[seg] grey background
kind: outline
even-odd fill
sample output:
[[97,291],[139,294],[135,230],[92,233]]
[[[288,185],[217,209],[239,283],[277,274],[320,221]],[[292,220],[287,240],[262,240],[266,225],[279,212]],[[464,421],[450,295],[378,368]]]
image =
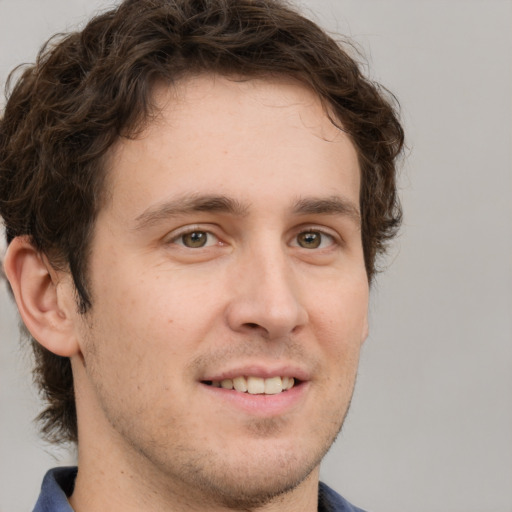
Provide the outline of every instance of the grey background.
[[[512,25],[512,0],[419,1],[409,0],[310,0],[301,2],[308,14],[329,29],[353,37],[367,56],[372,76],[387,85],[400,98],[410,151],[402,173],[401,188],[406,217],[403,232],[390,257],[391,266],[378,279],[372,293],[371,334],[364,348],[356,394],[344,431],[323,465],[323,479],[363,508],[378,512],[512,512]],[[38,410],[38,401],[30,385],[29,360],[19,346],[15,311],[3,286],[0,295],[0,512],[30,511],[46,468],[72,462],[73,456],[41,443],[31,422]],[[0,83],[12,67],[23,61],[32,61],[40,44],[52,33],[77,26],[83,18],[105,2],[86,0],[0,0]]]

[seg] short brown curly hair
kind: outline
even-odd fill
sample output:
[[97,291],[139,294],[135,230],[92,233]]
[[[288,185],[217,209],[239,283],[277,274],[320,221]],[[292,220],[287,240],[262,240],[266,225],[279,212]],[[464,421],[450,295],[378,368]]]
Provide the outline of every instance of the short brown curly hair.
[[[153,85],[157,82],[172,83],[190,73],[215,73],[247,77],[290,76],[307,85],[322,99],[336,124],[349,134],[358,152],[361,170],[360,202],[365,263],[369,280],[374,276],[376,256],[384,252],[387,241],[394,236],[400,224],[401,212],[396,190],[396,159],[403,146],[403,131],[396,114],[396,100],[381,87],[365,78],[346,48],[339,45],[319,27],[281,0],[126,0],[117,7],[92,19],[83,30],[50,40],[42,49],[35,64],[26,68],[11,89],[0,126],[0,212],[5,224],[8,244],[16,236],[28,235],[37,249],[47,255],[52,263],[70,271],[77,293],[79,310],[85,314],[91,305],[87,276],[88,249],[94,222],[102,203],[106,154],[118,137],[134,137],[151,118]],[[35,377],[48,404],[40,416],[43,434],[52,441],[78,441],[71,362],[48,351],[32,340],[36,360]]]

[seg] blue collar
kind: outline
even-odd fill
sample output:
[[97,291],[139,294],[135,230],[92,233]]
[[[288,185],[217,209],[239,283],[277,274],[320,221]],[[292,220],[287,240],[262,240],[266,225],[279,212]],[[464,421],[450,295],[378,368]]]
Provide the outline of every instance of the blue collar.
[[47,472],[43,480],[39,497],[33,512],[74,512],[66,498],[72,494],[77,473],[77,467],[61,467],[55,468]]
[[[61,467],[50,470],[45,476],[41,488],[41,492],[33,512],[73,512],[67,498],[72,494],[77,473],[77,467]],[[350,504],[342,497],[323,483],[319,483],[319,501],[318,512],[363,512],[364,511]]]

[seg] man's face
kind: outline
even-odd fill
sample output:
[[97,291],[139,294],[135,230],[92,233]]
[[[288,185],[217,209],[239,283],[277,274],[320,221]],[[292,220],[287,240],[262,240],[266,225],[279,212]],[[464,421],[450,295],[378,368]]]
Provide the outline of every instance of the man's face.
[[221,77],[204,76],[182,82],[172,89],[160,88],[154,98],[163,109],[139,138],[120,141],[112,153],[108,181],[109,197],[96,222],[89,267],[93,306],[77,329],[83,357],[73,361],[77,391],[80,446],[98,454],[111,465],[120,464],[143,479],[224,503],[256,503],[317,475],[319,463],[339,431],[352,395],[360,348],[367,334],[368,281],[365,271],[358,213],[360,174],[356,152],[348,137],[331,124],[316,96],[298,83],[260,80],[231,81]]

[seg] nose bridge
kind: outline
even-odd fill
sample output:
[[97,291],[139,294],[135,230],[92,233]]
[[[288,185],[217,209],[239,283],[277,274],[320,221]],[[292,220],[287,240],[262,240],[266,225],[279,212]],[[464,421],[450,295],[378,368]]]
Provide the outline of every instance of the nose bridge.
[[301,299],[299,285],[293,268],[285,247],[276,241],[263,243],[244,254],[240,263],[240,270],[237,274],[236,292],[230,305],[230,326],[236,330],[258,330],[270,338],[286,337],[306,323],[307,319],[307,313]]

